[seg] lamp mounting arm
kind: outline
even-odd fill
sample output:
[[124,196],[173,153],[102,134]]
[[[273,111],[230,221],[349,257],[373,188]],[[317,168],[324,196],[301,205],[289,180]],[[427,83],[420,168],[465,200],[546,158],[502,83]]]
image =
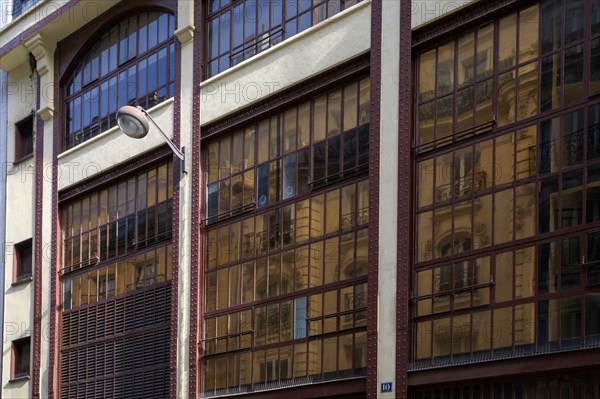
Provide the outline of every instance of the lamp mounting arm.
[[148,112],[141,106],[137,106],[137,109],[144,113],[148,118],[154,125],[163,137],[169,146],[175,154],[180,160],[185,161],[185,155],[172,141],[160,127]]

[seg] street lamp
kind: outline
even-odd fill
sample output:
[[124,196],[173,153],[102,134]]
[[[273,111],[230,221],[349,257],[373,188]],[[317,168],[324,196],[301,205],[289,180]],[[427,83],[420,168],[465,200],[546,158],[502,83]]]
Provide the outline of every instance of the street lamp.
[[178,149],[175,145],[159,126],[147,111],[140,106],[135,107],[127,105],[120,108],[117,114],[117,122],[121,130],[128,136],[135,139],[140,139],[146,136],[150,130],[148,119],[152,122],[176,156],[180,159],[183,173],[187,173],[185,165],[185,147]]

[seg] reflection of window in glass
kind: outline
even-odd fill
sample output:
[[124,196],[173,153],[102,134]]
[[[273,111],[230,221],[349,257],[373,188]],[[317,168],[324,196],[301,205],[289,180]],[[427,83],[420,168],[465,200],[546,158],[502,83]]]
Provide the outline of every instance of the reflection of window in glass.
[[579,44],[564,51],[564,104],[566,105],[581,99],[584,93],[583,86],[584,65],[583,44]]
[[[600,93],[600,38],[591,41],[591,48],[590,71],[590,95],[595,95]],[[596,9],[600,9],[600,7],[596,7]]]
[[587,142],[587,158],[588,160],[600,157],[600,104],[596,104],[588,109]]
[[538,265],[537,270],[538,281],[537,279],[538,295],[556,292],[558,284],[557,259],[557,246],[555,242],[542,244],[538,247],[537,262]]
[[574,297],[560,298],[560,324],[561,350],[576,348],[580,347],[582,332],[582,321],[581,296],[572,296]]
[[555,119],[545,121],[540,124],[540,149],[539,172],[541,174],[558,171],[559,159],[560,131],[560,118],[553,118]]
[[558,300],[554,299],[555,300],[547,300],[538,302],[537,327],[537,338],[538,350],[557,350],[558,332],[558,320],[559,316],[558,311]]
[[518,180],[530,177],[536,175],[537,133],[537,124],[518,131],[516,136],[517,138],[516,161],[516,176]]
[[558,178],[554,177],[540,182],[539,197],[539,202],[538,200],[539,207],[538,230],[539,233],[551,232],[558,228],[558,193],[559,189],[558,182]]
[[600,165],[596,165],[594,166],[588,166],[587,171],[587,185],[586,189],[587,193],[586,204],[586,218],[588,223],[600,220]]
[[583,210],[583,171],[581,169],[569,172],[563,174],[561,204],[561,227],[563,228],[576,226],[582,224]]
[[581,267],[580,250],[579,237],[577,236],[562,240],[561,247],[561,285],[560,283],[561,290],[567,290],[580,287],[580,271]]

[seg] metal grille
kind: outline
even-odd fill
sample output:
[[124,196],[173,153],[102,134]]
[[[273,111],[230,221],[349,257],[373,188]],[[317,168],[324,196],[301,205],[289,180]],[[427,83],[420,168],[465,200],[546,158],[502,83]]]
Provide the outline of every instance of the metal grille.
[[171,283],[166,283],[146,290],[132,293],[126,296],[85,308],[63,313],[62,317],[61,366],[61,399],[79,398],[160,398],[169,397],[169,371],[170,313]]

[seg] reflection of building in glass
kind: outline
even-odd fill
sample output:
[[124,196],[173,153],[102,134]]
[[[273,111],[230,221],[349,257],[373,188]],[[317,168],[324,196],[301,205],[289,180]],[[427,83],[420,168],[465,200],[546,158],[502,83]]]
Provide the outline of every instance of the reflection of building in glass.
[[[415,130],[417,146],[414,160],[417,173],[415,229],[413,334],[410,370],[422,386],[413,388],[413,398],[431,398],[452,393],[457,397],[547,397],[596,397],[597,361],[585,366],[590,374],[581,375],[565,366],[562,358],[584,359],[588,350],[598,356],[598,270],[598,173],[597,138],[598,109],[595,70],[598,3],[549,1],[526,3],[486,17],[485,11],[473,28],[436,42],[435,26],[461,26],[456,17],[421,28],[416,35],[431,38],[414,49],[417,76]],[[470,370],[457,379],[452,368],[459,365]],[[531,376],[524,380],[516,363],[525,364]]]
[[[363,137],[368,127],[368,120],[359,121],[360,110],[368,108],[369,79],[348,81],[342,88],[315,97],[309,101],[207,144],[208,163],[207,258],[205,301],[206,305],[204,351],[205,395],[243,392],[364,375],[366,364],[366,285],[368,246],[368,181],[364,176],[368,141]],[[243,180],[252,180],[258,175],[256,184],[244,184],[244,190],[234,189]]]

